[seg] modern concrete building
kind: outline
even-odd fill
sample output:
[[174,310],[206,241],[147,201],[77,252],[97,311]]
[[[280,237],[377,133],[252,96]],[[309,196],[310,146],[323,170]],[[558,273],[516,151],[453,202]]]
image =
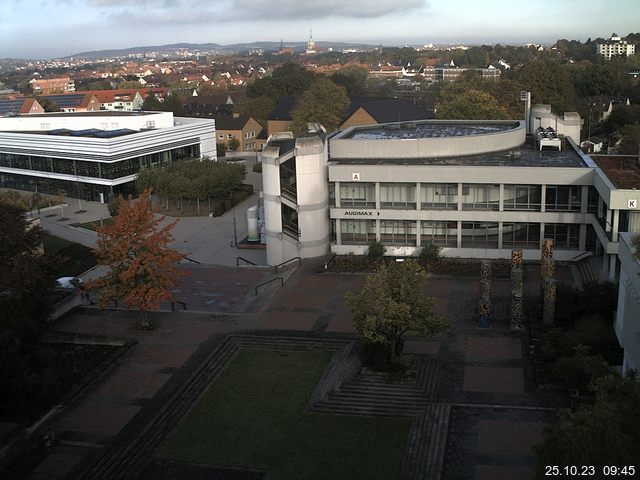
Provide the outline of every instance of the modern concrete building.
[[169,112],[77,112],[22,115],[0,118],[0,187],[5,187],[51,194],[58,194],[98,201],[107,201],[115,195],[133,193],[135,179],[141,167],[157,166],[189,158],[209,158],[216,161],[215,122],[211,120],[175,117]]
[[634,234],[624,232],[620,237],[619,248],[620,270],[618,300],[614,329],[619,342],[624,351],[623,372],[640,369],[640,261],[634,256],[635,250],[633,243]]
[[559,260],[570,260],[590,251],[602,256],[602,268],[612,278],[616,276],[619,228],[640,230],[640,190],[621,188],[612,183],[601,166],[578,149],[574,140],[579,138],[581,118],[573,112],[557,118],[547,106],[533,106],[528,128],[524,121],[425,121],[351,127],[325,138],[324,133],[312,133],[300,139],[272,137],[262,153],[268,262],[274,264],[295,256],[313,256],[329,252],[365,254],[371,241],[380,240],[386,245],[388,255],[415,256],[428,241],[440,245],[445,256],[476,258],[508,258],[513,248],[523,249],[525,259],[539,259],[542,239],[551,238],[555,241],[554,257]]

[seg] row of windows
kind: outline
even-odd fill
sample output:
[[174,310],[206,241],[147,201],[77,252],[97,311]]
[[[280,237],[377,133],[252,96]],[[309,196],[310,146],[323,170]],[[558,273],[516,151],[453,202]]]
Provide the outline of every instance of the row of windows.
[[[540,248],[541,232],[540,223],[503,223],[501,228],[498,222],[419,221],[408,220],[380,220],[380,241],[387,245],[402,246],[416,246],[418,230],[422,244],[432,242],[439,246],[456,248],[458,244],[458,228],[461,228],[461,248],[499,248],[499,238],[502,234],[502,248],[515,248],[536,249]],[[376,240],[377,220],[349,220],[341,219],[340,224],[341,232],[339,242],[346,245],[353,244],[364,245]],[[579,224],[564,224],[544,223],[544,238],[552,238],[557,249],[579,249]]]
[[0,153],[0,167],[4,167],[64,174],[78,176],[110,179],[114,179],[138,173],[140,169],[144,167],[149,168],[188,158],[197,158],[200,154],[199,146],[195,145],[149,155],[145,155],[111,163],[95,162],[49,157],[42,157]]
[[[420,188],[420,208],[425,209],[458,210],[459,194],[463,210],[499,210],[500,202],[500,184],[463,184],[459,193],[459,185],[454,183],[421,183]],[[541,211],[542,185],[516,185],[504,184],[503,210]],[[380,209],[416,209],[418,200],[416,183],[380,183]],[[580,211],[582,200],[582,185],[546,185],[545,211]],[[341,182],[338,197],[341,208],[376,208],[376,189],[374,183],[349,182]],[[589,212],[597,209],[598,194],[591,186],[587,202]],[[335,183],[330,183],[330,206],[336,206]]]

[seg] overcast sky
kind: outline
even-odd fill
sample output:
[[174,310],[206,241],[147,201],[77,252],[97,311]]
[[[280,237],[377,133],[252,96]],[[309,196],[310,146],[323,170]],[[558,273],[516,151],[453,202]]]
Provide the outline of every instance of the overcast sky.
[[307,40],[311,28],[316,41],[354,41],[386,45],[440,43],[489,43],[520,44],[529,42],[551,43],[560,38],[585,40],[589,37],[607,37],[614,32],[623,35],[640,30],[640,3],[636,0],[567,0],[553,1],[496,0],[112,0],[0,0],[0,57],[29,58],[48,58],[65,56],[84,51],[186,42],[227,44],[260,41],[298,42]]

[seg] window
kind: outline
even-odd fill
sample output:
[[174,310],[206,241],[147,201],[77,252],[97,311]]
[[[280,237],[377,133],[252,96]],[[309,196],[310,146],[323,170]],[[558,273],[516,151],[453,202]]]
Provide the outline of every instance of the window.
[[558,186],[548,185],[546,189],[546,202],[545,207],[547,211],[580,211],[581,205],[581,191],[582,187],[578,185],[571,185],[567,186],[557,185]]
[[350,220],[342,219],[340,224],[341,228],[341,240],[342,244],[367,244],[376,240],[376,220]]
[[376,204],[375,199],[375,185],[372,183],[346,182],[340,184],[340,203],[342,208],[356,207],[363,208],[375,208]]
[[540,224],[536,223],[504,223],[502,231],[503,238],[502,242],[503,248],[523,248],[538,249],[540,246]]
[[490,222],[462,222],[462,248],[498,248],[498,223]]
[[518,210],[541,211],[541,186],[533,185],[504,185],[504,210]]
[[381,208],[391,208],[414,209],[416,208],[415,197],[415,184],[403,183],[382,183],[380,186],[380,200]]
[[421,200],[421,208],[426,209],[448,209],[453,210],[457,209],[458,195],[458,184],[437,184],[423,183],[420,190]]
[[[463,210],[499,210],[499,201],[500,189],[499,185],[493,184],[468,184],[463,187]],[[465,194],[465,188],[468,189]]]
[[381,242],[387,245],[402,246],[416,246],[416,232],[417,222],[409,220],[381,220]]
[[554,239],[554,248],[568,250],[577,250],[579,247],[579,224],[545,224],[544,231],[544,237]]
[[329,207],[335,207],[336,203],[335,192],[335,182],[329,182],[328,188],[329,196]]
[[457,221],[422,221],[420,225],[421,240],[422,246],[429,242],[430,242],[443,247],[457,247]]

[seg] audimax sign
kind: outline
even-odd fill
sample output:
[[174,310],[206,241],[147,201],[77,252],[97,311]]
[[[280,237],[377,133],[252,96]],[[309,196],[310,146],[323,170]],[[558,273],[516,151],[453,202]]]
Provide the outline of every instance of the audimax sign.
[[374,216],[374,212],[376,217],[380,215],[380,213],[379,212],[360,210],[348,210],[344,212],[345,217],[346,216],[356,216],[363,217]]

